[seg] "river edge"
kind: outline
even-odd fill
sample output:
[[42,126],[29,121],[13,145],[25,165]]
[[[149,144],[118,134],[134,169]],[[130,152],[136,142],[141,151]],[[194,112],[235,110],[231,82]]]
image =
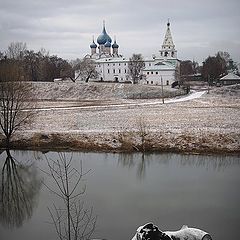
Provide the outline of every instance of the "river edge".
[[[123,108],[113,104],[117,102],[112,100],[104,103],[100,110],[96,104],[79,108],[79,102],[74,101],[70,103],[75,107],[70,106],[69,102],[59,101],[48,102],[44,101],[39,103],[39,109],[33,121],[30,125],[24,126],[15,133],[12,139],[12,143],[11,148],[17,149],[40,150],[73,151],[118,152],[167,152],[199,154],[240,154],[240,131],[239,118],[240,110],[239,85],[213,89],[209,94],[202,94],[187,101],[183,99],[173,99],[173,103],[165,104],[155,100],[138,100],[124,101]],[[44,84],[44,89],[40,88],[38,90],[45,90],[37,96],[46,96],[46,85]],[[0,148],[4,146],[3,135],[0,134]],[[106,99],[105,92],[100,91],[103,99]],[[51,97],[55,90],[49,93]]]
[[[171,132],[164,133],[156,132],[147,134],[143,142],[141,137],[138,132],[104,133],[53,133],[33,132],[30,134],[24,134],[18,133],[11,142],[11,149],[19,150],[54,151],[72,151],[95,152],[135,153],[137,152],[156,153],[164,153],[169,152],[173,153],[188,154],[215,155],[240,155],[240,145],[239,141],[240,137],[239,134],[222,134],[210,133],[206,134],[182,133],[169,133]],[[4,142],[1,138],[0,145],[0,149],[4,149]]]

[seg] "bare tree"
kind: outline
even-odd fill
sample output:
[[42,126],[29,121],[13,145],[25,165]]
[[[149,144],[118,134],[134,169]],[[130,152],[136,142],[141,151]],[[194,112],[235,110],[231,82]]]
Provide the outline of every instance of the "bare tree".
[[219,55],[225,60],[227,69],[228,72],[232,72],[232,71],[237,73],[238,70],[237,63],[234,61],[233,60],[228,52],[219,51],[216,55],[216,56]]
[[6,55],[4,53],[0,51],[0,60],[3,60],[5,56],[6,58]]
[[194,64],[191,60],[184,60],[186,61],[181,61],[180,64],[180,72],[181,76],[186,75],[191,75],[195,73]]
[[227,72],[227,64],[224,58],[223,59],[219,53],[215,56],[209,56],[203,63],[202,71],[202,75],[206,81],[209,81],[212,85],[213,81],[219,80],[218,79]]
[[139,147],[142,152],[144,153],[146,150],[146,149],[148,142],[147,136],[149,135],[149,125],[148,125],[146,120],[145,118],[141,116],[138,120],[137,118],[136,124],[137,128],[137,134],[140,138],[141,143]]
[[27,49],[27,47],[26,43],[20,42],[12,42],[8,47],[8,48],[6,52],[6,56],[10,59],[20,60],[23,59],[24,54]]
[[144,67],[144,63],[143,58],[141,54],[133,54],[131,58],[130,57],[128,66],[129,70],[129,74],[134,84],[138,83],[142,76],[142,70]]
[[6,57],[10,61],[17,63],[21,67],[22,73],[22,80],[39,81],[53,81],[54,78],[58,78],[60,77],[64,78],[69,77],[69,78],[74,76],[74,73],[72,67],[69,62],[59,57],[54,55],[50,55],[45,49],[41,49],[40,51],[36,52],[32,50],[28,50],[26,43],[18,42],[11,42],[4,54],[0,54],[0,60]]
[[87,82],[91,79],[97,79],[99,75],[99,74],[96,69],[96,64],[93,60],[86,58],[82,59],[84,60],[76,59],[73,63],[72,61],[74,72],[75,70],[75,78],[71,78],[74,82],[79,78],[84,81]]
[[89,171],[84,173],[82,167],[82,163],[80,166],[80,170],[76,168],[72,167],[72,155],[69,159],[64,153],[59,153],[59,158],[55,160],[50,159],[46,158],[49,169],[49,172],[45,172],[51,177],[52,177],[55,183],[55,187],[51,188],[45,184],[46,187],[53,193],[63,200],[64,208],[57,207],[55,204],[52,209],[48,208],[50,214],[57,234],[60,240],[85,240],[90,239],[90,237],[93,233],[95,229],[96,221],[96,216],[93,215],[93,208],[85,209],[84,205],[84,201],[81,201],[81,197],[85,192],[86,186],[83,186],[81,190],[79,190],[79,184],[82,182],[83,178]]
[[30,100],[33,98],[32,93],[32,86],[30,82],[21,81],[22,75],[22,70],[20,65],[13,60],[1,60],[5,62],[0,64],[0,131],[4,134],[6,142],[6,147],[10,147],[10,140],[15,131],[28,122],[32,119],[34,111],[32,111],[33,103],[34,102]]

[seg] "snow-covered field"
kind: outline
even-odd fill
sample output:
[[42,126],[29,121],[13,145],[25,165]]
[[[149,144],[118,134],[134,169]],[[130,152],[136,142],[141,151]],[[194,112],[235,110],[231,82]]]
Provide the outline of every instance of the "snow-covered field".
[[[70,82],[66,83],[48,82],[35,82],[33,83],[35,94],[39,99],[50,100],[82,100],[93,99],[97,100],[132,99],[138,99],[142,98],[147,99],[160,98],[162,94],[161,86],[147,85],[138,85],[115,83],[76,83]],[[185,93],[181,90],[173,89],[169,86],[165,88],[164,95],[167,97],[173,97]]]
[[38,102],[38,112],[33,123],[15,136],[16,145],[24,147],[28,146],[51,147],[56,147],[76,149],[99,150],[134,150],[142,148],[141,135],[144,126],[146,149],[155,150],[166,150],[173,151],[217,153],[240,152],[240,87],[226,87],[213,90],[208,94],[207,92],[197,92],[185,97],[178,97],[174,99],[165,99],[164,105],[161,99],[121,99],[116,98],[104,100],[104,96],[101,94],[101,99],[97,100],[96,99],[85,101],[74,100],[62,101],[51,100]]

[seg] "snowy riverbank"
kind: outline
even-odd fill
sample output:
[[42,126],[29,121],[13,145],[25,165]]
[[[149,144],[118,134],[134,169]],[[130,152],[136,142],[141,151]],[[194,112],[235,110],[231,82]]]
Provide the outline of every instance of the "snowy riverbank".
[[84,150],[91,151],[139,151],[143,149],[147,151],[167,151],[201,153],[240,153],[240,91],[239,87],[227,87],[214,90],[208,94],[205,92],[197,92],[188,96],[165,100],[165,104],[163,104],[161,99],[132,100],[124,99],[114,99],[106,101],[102,100],[86,101],[40,101],[38,104],[38,113],[33,123],[29,126],[16,134],[13,140],[13,146],[17,148],[44,149]]

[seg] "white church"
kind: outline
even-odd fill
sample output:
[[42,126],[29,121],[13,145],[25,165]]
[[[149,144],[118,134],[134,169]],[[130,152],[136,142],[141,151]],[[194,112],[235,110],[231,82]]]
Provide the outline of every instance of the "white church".
[[[99,73],[98,79],[94,79],[94,81],[119,82],[131,82],[128,67],[129,59],[122,56],[119,52],[119,46],[116,41],[116,36],[113,43],[111,37],[107,33],[105,23],[103,23],[103,28],[102,33],[98,36],[97,41],[97,45],[94,40],[90,46],[91,52],[84,57],[94,60],[96,64],[96,68]],[[174,45],[170,29],[170,23],[168,20],[166,33],[163,42],[162,46],[158,54],[154,54],[151,58],[144,58],[145,67],[142,71],[143,78],[140,81],[141,84],[164,85],[171,85],[177,81],[177,77],[179,73],[179,66],[180,62],[177,58],[177,51]]]

